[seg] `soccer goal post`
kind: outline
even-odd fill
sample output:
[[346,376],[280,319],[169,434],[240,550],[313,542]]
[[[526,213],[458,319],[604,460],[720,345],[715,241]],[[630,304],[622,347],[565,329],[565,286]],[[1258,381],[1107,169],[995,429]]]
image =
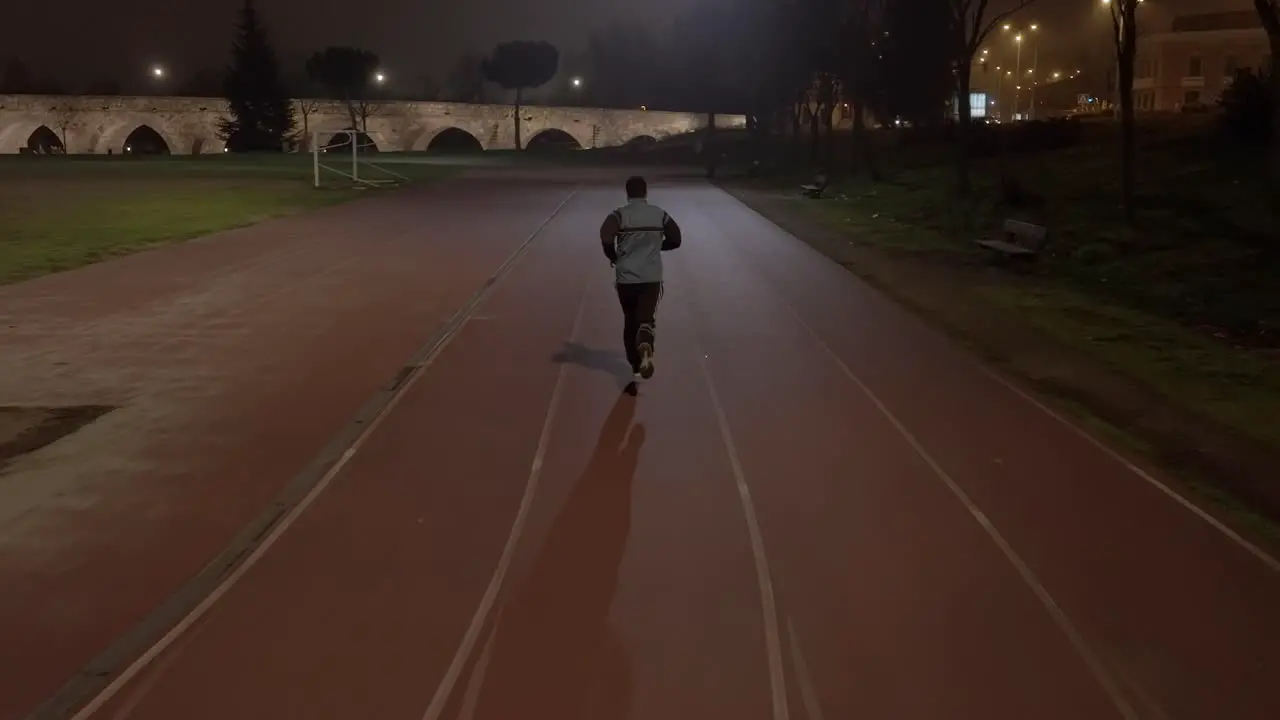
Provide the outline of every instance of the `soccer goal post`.
[[326,176],[330,174],[345,178],[355,187],[380,187],[399,184],[410,179],[373,162],[368,158],[377,149],[375,143],[363,132],[349,128],[336,130],[316,130],[312,132],[311,144],[313,159],[313,184],[316,189],[322,187]]

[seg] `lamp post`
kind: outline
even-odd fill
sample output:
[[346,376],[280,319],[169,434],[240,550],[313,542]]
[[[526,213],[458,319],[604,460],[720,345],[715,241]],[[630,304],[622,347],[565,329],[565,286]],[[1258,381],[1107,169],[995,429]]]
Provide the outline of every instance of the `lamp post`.
[[[1016,29],[1012,24],[1006,24],[1002,26],[1003,31],[1015,33],[1013,37],[1017,50],[1015,68],[1015,77],[1021,80],[1021,57],[1024,40],[1024,36],[1032,34],[1038,34],[1039,25],[1035,22],[1027,26],[1026,31]],[[1038,43],[1035,43],[1033,49],[1033,66],[1030,74],[1034,77],[1038,60]],[[1032,82],[1031,89],[1031,107],[1028,115],[1034,119],[1035,92],[1035,86]],[[1015,87],[1014,108],[1014,115],[1017,114],[1019,103],[1019,89]]]
[[[1034,120],[1036,113],[1035,93],[1038,82],[1036,78],[1038,77],[1038,51],[1039,43],[1034,43],[1033,54],[1032,80],[1030,100],[1029,119]],[[1028,27],[1034,34],[1038,29],[1038,24],[1032,24]]]
[[[1023,35],[1020,33],[1014,37],[1017,49],[1015,69],[1015,82],[1019,81],[1021,74],[1021,61],[1022,43]],[[1015,89],[1012,115],[1015,122],[1018,118],[1020,93],[1020,85],[1015,85]]]

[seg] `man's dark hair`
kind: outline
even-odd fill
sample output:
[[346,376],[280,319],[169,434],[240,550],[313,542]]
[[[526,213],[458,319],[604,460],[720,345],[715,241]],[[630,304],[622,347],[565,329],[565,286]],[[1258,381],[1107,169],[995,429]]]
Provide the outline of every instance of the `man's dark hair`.
[[640,176],[632,176],[626,182],[625,188],[628,199],[644,199],[647,195],[647,184],[644,178]]

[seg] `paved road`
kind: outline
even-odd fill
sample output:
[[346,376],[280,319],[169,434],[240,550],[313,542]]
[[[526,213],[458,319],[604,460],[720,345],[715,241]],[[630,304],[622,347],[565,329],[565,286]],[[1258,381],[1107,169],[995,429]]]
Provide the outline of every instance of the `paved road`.
[[[79,717],[156,719],[249,718],[771,718],[1276,718],[1280,710],[1280,568],[1223,532],[1142,474],[987,372],[959,350],[835,266],[717,190],[692,183],[655,188],[653,196],[685,226],[686,247],[668,258],[668,290],[659,313],[658,372],[635,399],[620,392],[619,313],[593,234],[619,190],[584,186],[544,226],[519,262],[367,431],[350,454],[177,631],[126,671]],[[531,218],[508,219],[509,249],[537,226]]]

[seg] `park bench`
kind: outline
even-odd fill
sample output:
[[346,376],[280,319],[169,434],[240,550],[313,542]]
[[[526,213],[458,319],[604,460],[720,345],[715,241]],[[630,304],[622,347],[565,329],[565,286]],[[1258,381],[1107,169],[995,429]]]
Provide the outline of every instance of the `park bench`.
[[1048,232],[1045,227],[1011,219],[1006,219],[1003,226],[1003,239],[981,239],[974,242],[978,245],[995,253],[1000,257],[1006,259],[1034,260],[1043,248],[1048,239]]
[[800,189],[803,196],[809,198],[820,199],[827,186],[828,179],[825,173],[818,173],[814,178],[811,184],[801,185]]

